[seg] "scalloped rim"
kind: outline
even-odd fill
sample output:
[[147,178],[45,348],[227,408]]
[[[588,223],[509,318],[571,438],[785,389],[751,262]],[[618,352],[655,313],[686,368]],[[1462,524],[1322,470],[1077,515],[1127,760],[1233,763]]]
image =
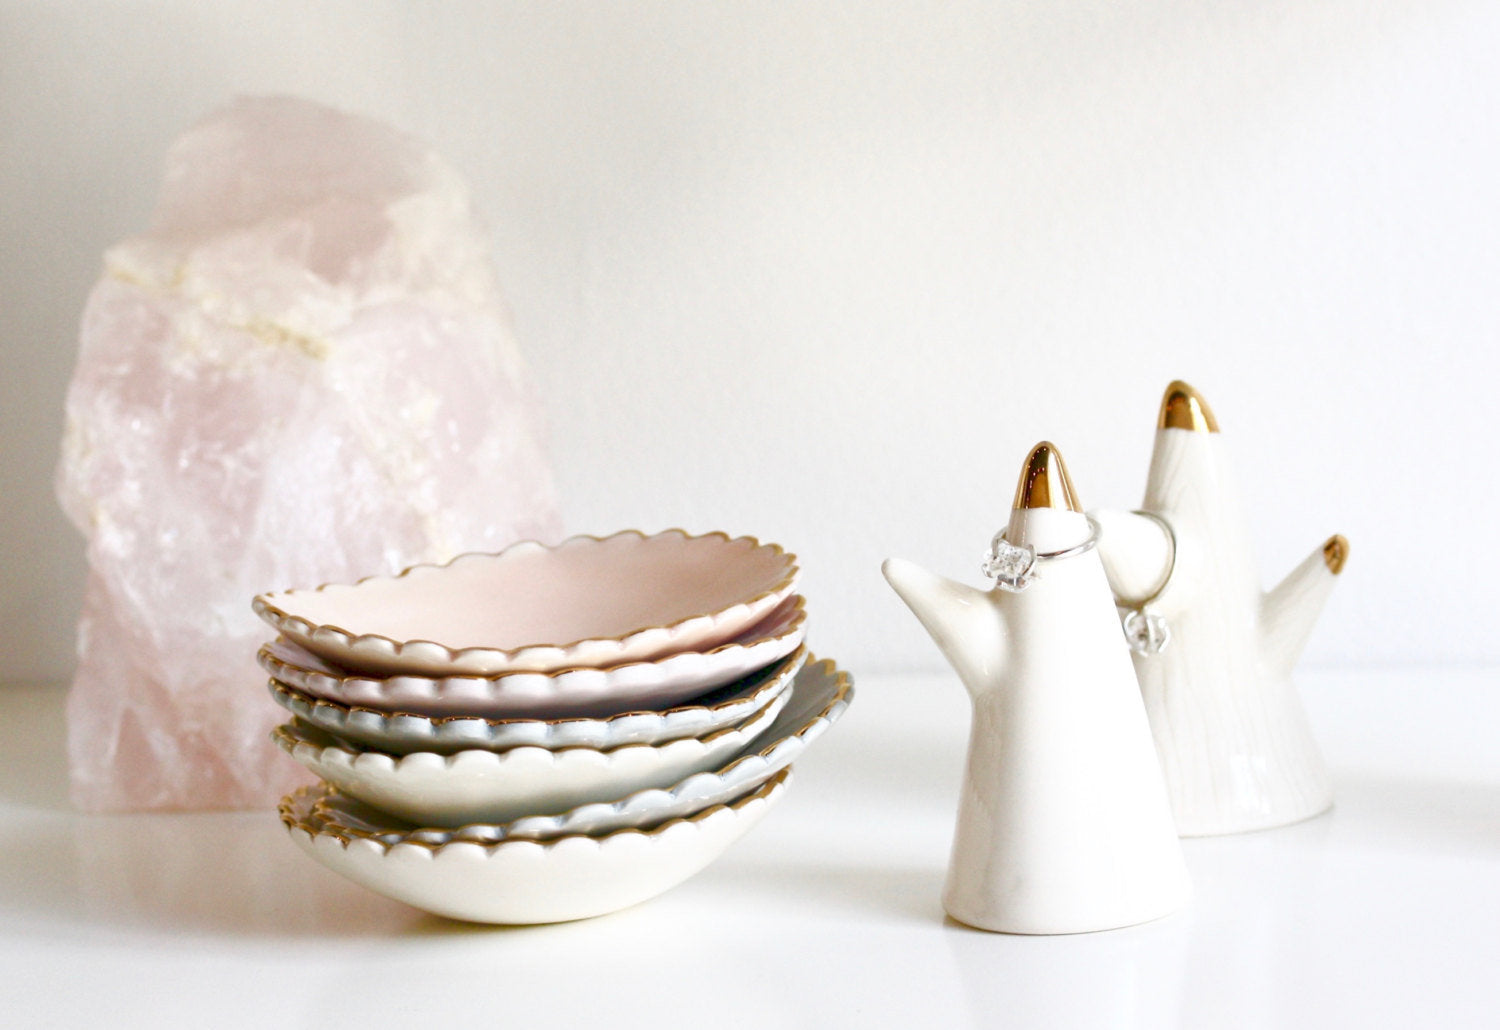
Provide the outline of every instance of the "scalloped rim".
[[326,803],[331,796],[343,793],[329,783],[313,808],[325,825],[350,838],[372,839],[389,846],[405,842],[436,846],[459,841],[484,845],[526,840],[550,840],[565,836],[598,835],[600,830],[582,831],[570,825],[585,820],[632,818],[645,822],[654,819],[652,808],[668,808],[692,795],[702,794],[705,807],[726,802],[712,800],[725,792],[749,791],[784,770],[841,718],[854,698],[853,678],[828,658],[809,665],[831,677],[833,691],[826,704],[802,724],[751,754],[741,754],[716,771],[691,774],[669,788],[652,788],[635,792],[613,802],[590,802],[556,815],[527,816],[504,823],[471,823],[456,828],[420,827],[375,832],[348,825],[327,814]]
[[[747,659],[755,650],[768,649],[776,655],[764,664],[771,665],[795,651],[805,638],[808,620],[805,597],[794,593],[738,638],[705,651],[681,651],[655,659],[602,667],[573,667],[546,672],[507,672],[486,676],[422,677],[411,673],[379,678],[354,674],[339,676],[290,662],[270,651],[277,641],[262,645],[257,654],[257,662],[273,678],[302,693],[351,708],[379,710],[375,703],[355,704],[341,699],[346,695],[373,692],[390,695],[413,695],[419,704],[426,696],[436,699],[474,684],[483,684],[488,697],[483,704],[501,704],[509,692],[521,692],[523,687],[535,687],[538,678],[549,681],[555,695],[588,693],[592,700],[607,698],[612,691],[611,680],[652,672],[664,682],[674,677],[712,678],[703,668],[722,661],[730,665],[742,651]],[[771,635],[749,636],[775,618]],[[294,640],[282,636],[278,640],[300,648]],[[397,705],[411,701],[391,700],[393,714]],[[630,689],[643,689],[638,682]]]
[[[628,745],[662,743],[707,732],[734,728],[734,721],[746,721],[775,702],[788,688],[809,657],[805,646],[800,646],[791,654],[766,667],[767,678],[748,693],[742,691],[713,706],[683,704],[666,710],[636,709],[605,718],[569,717],[554,719],[494,719],[458,715],[431,717],[420,714],[344,705],[306,694],[273,678],[268,683],[271,695],[282,708],[326,733],[354,738],[352,742],[381,750],[394,750],[392,745],[414,751],[431,750],[422,744],[463,749],[498,750],[527,746],[558,750],[573,748],[610,749]],[[536,739],[523,739],[509,743],[494,738],[509,730],[521,737],[534,728]],[[489,735],[488,741],[461,734],[456,728],[462,725]],[[397,719],[411,732],[403,737],[387,725]],[[349,731],[348,723],[357,720],[366,724]],[[591,736],[604,740],[596,744],[580,739]]]
[[[393,576],[371,575],[349,584],[323,583],[309,591],[297,588],[258,595],[251,602],[256,614],[279,632],[299,641],[313,641],[346,654],[362,649],[379,651],[378,659],[395,665],[409,661],[426,665],[447,664],[456,672],[550,671],[571,665],[597,667],[605,663],[580,657],[589,650],[608,649],[620,654],[656,634],[664,636],[663,647],[691,632],[697,632],[757,610],[767,612],[794,589],[799,573],[796,556],[774,543],[764,543],[751,536],[730,537],[721,531],[694,536],[677,527],[649,535],[633,528],[602,537],[582,533],[551,546],[535,541],[521,541],[497,553],[467,552],[442,563],[425,563],[409,566]],[[417,639],[398,641],[380,634],[359,634],[336,624],[316,624],[282,610],[272,599],[302,593],[321,593],[355,589],[361,584],[377,580],[392,580],[432,574],[462,561],[501,560],[512,554],[555,550],[587,544],[605,544],[628,536],[648,541],[674,536],[689,542],[718,539],[729,545],[746,540],[751,551],[767,548],[784,558],[785,571],[773,586],[746,599],[708,613],[698,613],[665,625],[643,627],[617,636],[581,638],[567,643],[540,643],[509,649],[480,646],[453,648],[436,641]]]
[[429,844],[417,841],[404,841],[388,845],[375,838],[348,836],[318,819],[315,812],[316,798],[332,788],[325,783],[301,787],[283,797],[278,806],[278,816],[289,833],[303,833],[311,843],[320,838],[336,841],[345,851],[352,847],[373,848],[388,856],[397,848],[419,849],[435,857],[447,847],[481,848],[490,858],[502,850],[527,847],[547,851],[563,846],[578,847],[574,842],[587,841],[602,849],[612,840],[627,835],[654,837],[663,835],[680,826],[699,825],[721,811],[737,815],[758,801],[773,802],[784,790],[790,780],[792,769],[787,768],[761,786],[729,802],[712,806],[690,816],[670,820],[648,830],[624,828],[602,835],[568,835],[545,841],[523,840],[507,840],[488,845],[467,841],[452,841],[442,844]]
[[548,755],[553,765],[572,760],[568,756],[585,751],[612,760],[623,752],[647,749],[664,752],[670,749],[681,752],[695,745],[707,752],[729,735],[743,735],[747,745],[769,726],[790,698],[792,692],[786,691],[742,723],[722,728],[704,736],[680,738],[656,744],[627,744],[612,748],[572,747],[549,749],[531,745],[523,745],[500,751],[471,748],[448,753],[417,751],[396,755],[346,742],[322,746],[309,741],[296,739],[295,734],[308,730],[327,736],[335,736],[319,727],[295,721],[277,726],[272,730],[272,740],[285,752],[306,765],[302,755],[312,751],[311,760],[320,763],[338,763],[352,769],[373,768],[380,774],[399,776],[407,768],[439,765],[449,769],[456,763],[492,762],[496,773],[505,764],[537,760]]

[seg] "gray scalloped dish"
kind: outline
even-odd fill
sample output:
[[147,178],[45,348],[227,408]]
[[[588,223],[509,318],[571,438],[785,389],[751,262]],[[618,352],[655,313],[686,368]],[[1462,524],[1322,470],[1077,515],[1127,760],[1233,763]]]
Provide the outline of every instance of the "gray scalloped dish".
[[269,689],[278,704],[309,724],[348,741],[394,754],[428,751],[447,754],[472,749],[497,751],[528,745],[553,750],[576,747],[607,749],[632,744],[655,744],[687,737],[702,736],[745,721],[775,702],[788,688],[808,656],[805,647],[769,667],[687,704],[664,710],[629,711],[606,718],[505,719],[453,716],[434,718],[412,713],[378,711],[341,705],[301,693],[272,678]]

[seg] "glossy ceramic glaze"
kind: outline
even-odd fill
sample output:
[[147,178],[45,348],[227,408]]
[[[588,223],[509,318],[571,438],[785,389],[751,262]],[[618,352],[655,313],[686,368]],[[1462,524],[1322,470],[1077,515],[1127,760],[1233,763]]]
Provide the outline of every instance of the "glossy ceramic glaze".
[[[1135,657],[1135,665],[1179,830],[1186,837],[1244,832],[1296,822],[1327,810],[1334,800],[1331,781],[1290,674],[1343,567],[1348,544],[1339,536],[1322,544],[1272,591],[1262,593],[1228,448],[1211,416],[1193,426],[1167,424],[1157,430],[1143,509],[1165,520],[1175,538],[1175,568],[1171,542],[1155,519],[1124,511],[1095,512],[1103,531],[1100,548],[1114,593],[1125,603],[1155,591],[1171,570],[1170,580],[1153,606],[1171,625],[1172,641],[1162,653]],[[1177,398],[1208,410],[1190,386],[1173,383],[1162,410]]]
[[374,836],[387,845],[410,841],[437,845],[463,839],[486,844],[519,839],[540,840],[575,834],[600,834],[626,828],[651,828],[669,819],[687,817],[713,805],[726,803],[764,783],[789,766],[841,716],[854,696],[851,678],[827,660],[811,664],[798,678],[794,696],[765,734],[717,771],[694,774],[668,788],[636,792],[617,801],[587,804],[558,815],[525,816],[505,824],[477,823],[453,829],[400,825],[390,816],[336,791],[327,792],[317,803],[316,812],[329,828],[351,837]]
[[547,673],[514,673],[491,676],[426,677],[409,675],[373,677],[348,674],[283,637],[262,647],[257,658],[272,677],[300,692],[346,706],[435,717],[466,716],[486,719],[600,717],[636,709],[671,707],[734,682],[780,660],[797,649],[805,636],[807,621],[805,602],[796,594],[734,640],[705,651],[682,651],[654,660],[604,668],[576,668]]
[[255,612],[280,633],[345,670],[372,675],[494,675],[507,672],[544,672],[579,666],[613,666],[687,650],[705,650],[732,639],[764,617],[793,592],[798,574],[794,556],[748,537],[692,536],[672,529],[649,537],[632,530],[604,538],[579,536],[552,547],[526,541],[498,554],[467,554],[444,565],[414,566],[393,577],[374,577],[355,583],[258,595],[252,602]]
[[477,922],[523,924],[567,921],[613,912],[653,898],[697,873],[750,830],[784,794],[791,770],[784,770],[776,778],[728,805],[715,806],[687,819],[672,820],[650,831],[624,830],[604,836],[565,836],[549,842],[510,841],[489,845],[461,841],[435,846],[411,842],[388,845],[372,838],[342,836],[325,826],[312,811],[326,787],[303,788],[283,800],[279,815],[296,844],[325,867],[382,895],[446,917]]
[[688,737],[701,737],[743,722],[772,703],[786,690],[808,655],[801,647],[794,654],[753,675],[700,699],[699,703],[675,707],[662,711],[646,710],[626,712],[606,718],[519,719],[499,720],[453,716],[438,718],[349,707],[308,696],[272,679],[269,685],[272,697],[296,717],[348,741],[393,754],[427,751],[450,753],[474,748],[498,751],[526,745],[554,750],[581,747],[607,749],[633,744],[656,744]]
[[[1091,550],[1045,564],[1024,591],[981,590],[934,575],[908,562],[888,560],[885,577],[932,636],[970,693],[973,711],[966,768],[943,903],[954,919],[982,929],[1027,934],[1062,934],[1108,929],[1147,921],[1177,910],[1189,897],[1189,881],[1135,679],[1098,553]],[[1005,536],[1013,544],[1048,553],[1072,548],[1086,541],[1091,530],[1081,511],[1041,506],[1013,511]]]
[[786,691],[743,724],[699,738],[687,738],[659,744],[636,744],[605,750],[578,747],[556,750],[527,746],[500,751],[466,750],[450,754],[423,751],[397,756],[347,743],[304,723],[290,722],[274,730],[276,744],[320,777],[354,797],[402,819],[422,825],[457,826],[473,822],[504,822],[527,815],[560,813],[592,801],[611,801],[645,788],[668,787],[691,774],[719,767],[768,729],[791,695]]

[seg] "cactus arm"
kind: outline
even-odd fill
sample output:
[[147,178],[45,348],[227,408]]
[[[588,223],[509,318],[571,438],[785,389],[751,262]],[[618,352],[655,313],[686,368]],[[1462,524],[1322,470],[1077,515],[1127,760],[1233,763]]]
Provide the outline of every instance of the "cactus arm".
[[1325,542],[1289,573],[1284,580],[1262,597],[1260,621],[1263,657],[1270,667],[1288,674],[1302,653],[1348,555],[1348,542],[1337,534]]
[[972,694],[977,694],[988,684],[993,682],[1004,660],[1005,643],[1003,622],[988,592],[936,575],[908,561],[893,558],[883,562],[882,571],[889,584],[917,617]]

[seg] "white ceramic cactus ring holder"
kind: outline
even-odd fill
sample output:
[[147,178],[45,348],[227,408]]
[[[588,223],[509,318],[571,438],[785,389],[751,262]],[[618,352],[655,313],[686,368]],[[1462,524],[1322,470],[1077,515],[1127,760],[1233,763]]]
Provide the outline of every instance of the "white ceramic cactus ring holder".
[[989,931],[1034,934],[1079,933],[1131,925],[1163,916],[1185,903],[1190,887],[1170,803],[1129,651],[1120,639],[1119,620],[1101,559],[1109,535],[1086,516],[1061,457],[1049,442],[1035,446],[1024,464],[1006,531],[996,541],[1022,553],[1021,565],[1051,562],[1039,575],[1026,568],[997,579],[1004,589],[971,587],[894,558],[882,565],[886,580],[917,617],[957,673],[972,700],[969,745],[942,905],[956,921]]
[[1060,560],[1083,554],[1095,547],[1099,538],[1099,526],[1091,516],[1086,516],[1089,528],[1089,536],[1078,544],[1062,549],[1039,553],[1033,544],[1015,545],[1006,538],[1006,528],[996,533],[981,564],[981,571],[987,577],[994,580],[998,587],[1011,592],[1021,592],[1039,575],[1036,568],[1037,562]]
[[[1122,630],[1132,652],[1143,657],[1161,653],[1171,640],[1170,626],[1164,617],[1150,608],[1161,596],[1171,582],[1176,567],[1177,547],[1176,534],[1167,520],[1152,512],[1138,510],[1132,513],[1151,519],[1161,527],[1169,546],[1167,570],[1154,591],[1139,600],[1115,602],[1122,611]],[[1097,535],[1097,523],[1091,523]]]
[[1145,494],[1139,512],[1095,510],[1102,532],[1097,550],[1119,609],[1152,607],[1170,617],[1172,643],[1165,652],[1133,654],[1141,695],[1150,720],[1179,831],[1183,836],[1208,836],[1276,827],[1318,815],[1333,804],[1332,783],[1290,674],[1347,560],[1350,545],[1342,535],[1330,536],[1272,590],[1262,592],[1230,455],[1214,414],[1202,396],[1186,382],[1173,381],[1161,400]]

